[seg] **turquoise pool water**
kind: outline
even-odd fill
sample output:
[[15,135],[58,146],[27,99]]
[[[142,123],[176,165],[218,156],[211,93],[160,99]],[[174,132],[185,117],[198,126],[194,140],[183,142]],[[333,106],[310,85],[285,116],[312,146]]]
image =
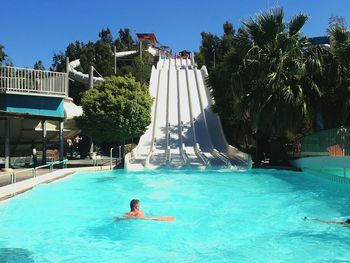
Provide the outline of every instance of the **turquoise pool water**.
[[[303,220],[304,216],[332,219],[350,218],[349,194],[348,187],[328,182],[303,173],[271,170],[254,170],[243,172],[221,171],[163,171],[146,172],[126,172],[122,171],[87,173],[79,173],[68,179],[35,188],[6,202],[0,204],[0,262],[348,262],[350,258],[350,228]],[[177,216],[174,222],[161,222],[141,220],[118,220],[129,208],[129,201],[134,198],[141,199],[141,208],[146,214],[156,216]]]

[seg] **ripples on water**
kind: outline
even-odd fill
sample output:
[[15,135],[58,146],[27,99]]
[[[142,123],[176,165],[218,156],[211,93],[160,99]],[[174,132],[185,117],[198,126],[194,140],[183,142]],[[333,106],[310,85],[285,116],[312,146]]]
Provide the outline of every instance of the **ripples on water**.
[[[329,262],[349,260],[350,228],[303,220],[304,216],[317,217],[333,220],[344,220],[350,215],[348,188],[337,184],[327,182],[303,173],[271,170],[231,171],[177,171],[163,170],[146,172],[126,172],[122,171],[83,173],[78,174],[67,180],[40,186],[0,205],[0,262],[7,262],[9,253],[19,258],[19,262],[132,262],[136,261],[149,262],[276,262]],[[160,222],[144,220],[122,220],[123,214],[129,210],[129,201],[134,198],[141,199],[141,209],[149,216],[177,216],[174,222]]]

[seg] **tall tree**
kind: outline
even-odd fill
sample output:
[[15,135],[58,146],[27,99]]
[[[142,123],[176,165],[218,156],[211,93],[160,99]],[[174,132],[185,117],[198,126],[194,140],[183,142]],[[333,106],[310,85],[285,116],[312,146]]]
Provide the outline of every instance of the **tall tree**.
[[251,112],[254,116],[255,124],[257,128],[269,133],[280,135],[285,131],[289,129],[295,129],[308,112],[305,90],[312,89],[318,89],[317,85],[304,86],[303,79],[308,76],[303,52],[303,48],[307,43],[307,39],[301,35],[301,30],[308,18],[305,14],[300,14],[294,17],[287,23],[283,22],[284,16],[283,9],[277,8],[244,22],[244,29],[251,42],[251,48],[248,52],[244,60],[245,64],[245,68],[251,75],[250,80],[254,84],[250,93]]
[[59,53],[54,53],[50,70],[60,72],[64,72],[66,69],[66,55],[62,52],[57,52]]
[[103,42],[111,47],[113,46],[113,38],[111,30],[107,27],[106,29],[102,29],[100,33],[99,32],[99,37],[102,42],[103,40]]
[[[329,75],[333,80],[332,84],[328,90],[327,96],[329,107],[329,113],[333,112],[332,121],[332,126],[338,126],[350,123],[350,75],[350,32],[344,25],[334,25],[329,29],[330,35],[330,44],[331,48],[330,50],[333,57],[329,69]],[[330,115],[328,119],[330,119]]]
[[0,66],[3,62],[3,60],[4,62],[7,56],[5,52],[4,51],[4,46],[2,45],[0,45]]
[[[137,80],[147,84],[153,61],[152,57],[145,54],[141,61],[137,55],[128,56],[128,60],[118,60],[116,64],[116,69],[114,69],[113,46],[116,45],[117,51],[132,50],[136,50],[136,45],[130,33],[130,30],[126,28],[120,29],[118,39],[114,40],[110,28],[100,30],[99,39],[95,42],[90,42],[84,43],[78,40],[68,45],[65,52],[55,53],[53,57],[53,63],[51,69],[63,72],[66,70],[66,56],[71,61],[78,59],[80,59],[80,66],[76,69],[88,75],[90,64],[95,68],[94,76],[100,76],[104,77],[113,75],[115,71],[117,75],[125,75],[131,73],[135,76]],[[70,83],[69,96],[73,98],[75,103],[80,105],[82,94],[88,89],[87,85],[72,81]]]
[[133,39],[130,32],[130,29],[126,28],[119,30],[119,37],[116,39],[115,44],[115,45],[118,51],[122,51],[133,50],[136,48],[136,44]]
[[288,22],[284,22],[284,13],[282,9],[279,8],[260,14],[253,18],[243,21],[243,27],[239,29],[232,42],[232,48],[223,56],[223,60],[213,71],[208,78],[216,104],[214,109],[218,112],[222,118],[243,133],[252,134],[257,138],[267,138],[273,140],[284,135],[286,131],[295,131],[301,128],[306,119],[312,118],[312,110],[309,97],[319,99],[322,93],[318,84],[309,75],[309,70],[313,69],[315,74],[321,71],[317,54],[310,51],[306,56],[306,48],[308,44],[307,38],[302,35],[301,30],[308,18],[305,14],[298,14]]
[[34,69],[39,70],[45,70],[45,68],[43,64],[42,60],[37,60],[39,61],[35,62],[34,67]]
[[200,48],[199,52],[195,53],[196,60],[199,66],[206,65],[209,71],[209,72],[213,69],[214,65],[220,63],[227,52],[233,47],[235,34],[235,30],[231,22],[226,21],[223,25],[223,29],[224,33],[221,38],[211,33],[203,32],[201,34],[202,39]]
[[220,48],[220,55],[223,56],[233,47],[234,43],[234,39],[235,31],[233,26],[231,22],[226,21],[223,26],[224,34],[221,41]]
[[215,63],[218,63],[218,59],[222,58],[221,57],[219,53],[220,51],[220,38],[217,36],[211,33],[202,32],[201,35],[202,39],[201,46],[199,51],[200,52],[196,54],[197,62],[200,65],[206,65],[209,71],[213,68]]
[[344,17],[340,16],[337,16],[333,15],[329,18],[327,32],[330,35],[332,31],[330,30],[334,27],[339,27],[346,28],[346,21]]
[[76,59],[80,58],[83,46],[85,45],[79,41],[75,41],[74,43],[71,43],[67,46],[66,51],[66,56],[69,57],[70,61],[76,60]]
[[11,66],[13,66],[13,63],[10,57],[5,53],[4,48],[5,48],[4,46],[0,44],[0,65]]

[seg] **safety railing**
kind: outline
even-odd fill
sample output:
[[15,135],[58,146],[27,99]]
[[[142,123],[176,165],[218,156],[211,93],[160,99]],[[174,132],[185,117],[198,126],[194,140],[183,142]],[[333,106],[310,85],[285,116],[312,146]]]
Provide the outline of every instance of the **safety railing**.
[[6,176],[10,176],[11,178],[11,182],[9,183],[13,184],[19,181],[19,179],[22,181],[30,178],[34,178],[38,176],[39,174],[39,170],[42,169],[47,168],[48,172],[52,172],[54,168],[54,166],[58,166],[63,165],[59,168],[67,168],[67,164],[68,160],[66,159],[67,160],[51,162],[45,165],[38,166],[34,168],[32,168],[16,171],[5,173],[1,173],[0,176],[2,178]]
[[291,144],[287,150],[290,156],[295,158],[304,157],[327,156],[337,157],[342,156],[350,156],[350,126],[340,126],[342,127],[322,131],[309,135],[303,137],[296,141]]
[[20,174],[26,173],[30,172],[31,176],[31,177],[35,177],[35,169],[33,168],[29,168],[31,169],[27,169],[15,172],[12,173],[12,178],[11,183],[13,184],[17,182],[17,176]]
[[118,160],[120,164],[122,158],[121,155],[121,146],[118,146],[118,158],[113,158],[113,150],[115,150],[117,149],[113,147],[111,148],[110,149],[110,162],[109,160],[110,165],[110,169],[112,170],[113,162],[113,160]]
[[34,177],[37,177],[38,175],[38,170],[49,167],[49,172],[52,172],[54,168],[55,165],[59,165],[62,164],[62,167],[60,168],[67,168],[67,165],[68,159],[64,159],[66,160],[52,162],[45,165],[38,166],[34,168]]
[[[2,179],[8,177],[11,185],[12,184],[13,184],[15,180],[15,178],[14,180],[15,176],[13,172],[8,172],[4,173],[1,173],[0,175],[0,179]],[[3,185],[3,184],[4,183],[0,184]]]
[[40,70],[11,67],[0,66],[0,93],[21,94],[49,96],[64,97],[68,97],[68,77],[66,73],[48,71]]

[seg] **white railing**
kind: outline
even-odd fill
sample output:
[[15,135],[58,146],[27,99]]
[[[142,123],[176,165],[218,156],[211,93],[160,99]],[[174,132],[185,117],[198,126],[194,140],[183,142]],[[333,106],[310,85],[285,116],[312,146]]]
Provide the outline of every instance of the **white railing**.
[[68,77],[66,73],[39,70],[11,67],[0,66],[0,93],[21,94],[45,96],[68,97]]
[[[118,160],[120,164],[121,162],[121,146],[118,146],[118,158],[113,158],[113,150],[115,150],[117,149],[113,147],[111,148],[110,149],[110,168],[112,171],[113,164],[113,160]],[[134,149],[131,151],[132,152]]]

